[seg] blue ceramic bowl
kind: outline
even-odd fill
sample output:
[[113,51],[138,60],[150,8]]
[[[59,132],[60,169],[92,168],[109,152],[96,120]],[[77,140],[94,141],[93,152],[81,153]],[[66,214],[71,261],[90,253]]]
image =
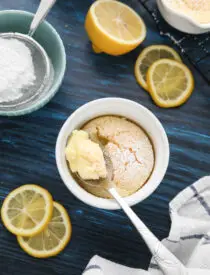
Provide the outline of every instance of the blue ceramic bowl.
[[[49,57],[52,63],[54,70],[54,77],[52,85],[49,90],[48,90],[36,97],[31,99],[27,103],[10,106],[6,104],[0,104],[0,115],[9,116],[14,116],[23,115],[34,111],[44,106],[55,95],[59,88],[62,82],[65,73],[66,63],[66,58],[65,49],[62,41],[59,35],[56,31],[48,22],[44,21],[38,28],[33,37],[45,50]],[[0,11],[0,32],[17,32],[21,33],[26,34],[28,33],[31,22],[34,15],[28,12],[17,10],[6,10],[4,11]]]

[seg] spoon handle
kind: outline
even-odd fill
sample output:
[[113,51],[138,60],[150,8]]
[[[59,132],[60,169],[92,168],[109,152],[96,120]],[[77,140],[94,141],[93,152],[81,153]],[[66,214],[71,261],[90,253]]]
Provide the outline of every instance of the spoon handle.
[[41,0],[40,4],[34,17],[30,26],[30,29],[28,34],[29,36],[33,36],[34,33],[40,24],[45,18],[54,4],[55,4],[56,0]]
[[183,275],[187,274],[187,270],[186,269],[180,261],[168,250],[157,238],[147,227],[133,211],[128,205],[123,198],[120,197],[115,188],[110,188],[109,191],[110,193],[115,199],[121,207],[142,237],[150,250],[161,270],[162,270],[165,275]]

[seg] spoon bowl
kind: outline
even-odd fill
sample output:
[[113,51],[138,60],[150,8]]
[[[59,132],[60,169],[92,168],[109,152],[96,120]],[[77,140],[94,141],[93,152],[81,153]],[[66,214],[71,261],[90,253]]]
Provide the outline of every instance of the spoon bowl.
[[91,180],[86,180],[82,178],[79,174],[78,172],[74,173],[76,177],[83,185],[100,188],[107,189],[107,191],[110,187],[114,187],[115,186],[113,180],[114,173],[113,168],[113,164],[111,159],[105,148],[105,147],[102,143],[98,143],[100,147],[102,150],[105,162],[107,173],[107,177],[105,178],[100,178],[96,180],[90,179]]

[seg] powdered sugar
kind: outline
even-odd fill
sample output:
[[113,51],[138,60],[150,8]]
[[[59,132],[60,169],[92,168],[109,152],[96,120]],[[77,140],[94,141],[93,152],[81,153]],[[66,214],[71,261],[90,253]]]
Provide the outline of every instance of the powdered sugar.
[[165,0],[165,4],[166,3],[172,8],[191,17],[192,17],[192,19],[200,23],[210,23],[210,1],[208,0]]
[[196,11],[202,11],[209,10],[210,8],[210,1],[208,0],[184,0],[184,1],[189,8]]
[[16,39],[8,39],[0,38],[0,84],[1,82],[0,89],[0,102],[7,102],[16,100],[21,97],[23,92],[23,88],[31,86],[34,82],[36,78],[34,70],[34,67],[32,58],[31,53],[28,47],[24,43],[19,41]]

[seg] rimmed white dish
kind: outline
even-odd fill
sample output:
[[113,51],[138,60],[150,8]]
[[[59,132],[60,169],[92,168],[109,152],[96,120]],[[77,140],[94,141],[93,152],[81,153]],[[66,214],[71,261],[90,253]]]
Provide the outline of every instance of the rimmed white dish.
[[191,17],[183,13],[177,11],[171,8],[169,4],[167,4],[167,0],[157,0],[157,4],[160,12],[164,19],[173,27],[183,32],[191,34],[200,34],[205,33],[210,31],[210,24],[201,24],[197,22]]
[[163,127],[159,121],[148,109],[137,103],[126,99],[116,98],[103,98],[87,103],[78,109],[67,119],[59,133],[56,145],[56,159],[58,170],[63,181],[70,191],[79,199],[90,206],[112,210],[119,209],[119,206],[115,200],[100,198],[89,193],[80,186],[71,175],[65,156],[65,149],[67,141],[73,130],[81,128],[84,124],[94,118],[105,115],[115,115],[124,117],[134,122],[143,128],[149,136],[153,144],[155,153],[155,165],[151,176],[145,185],[135,193],[125,198],[126,202],[131,206],[136,204],[142,201],[152,194],[161,182],[167,170],[169,159],[169,145],[167,136]]

